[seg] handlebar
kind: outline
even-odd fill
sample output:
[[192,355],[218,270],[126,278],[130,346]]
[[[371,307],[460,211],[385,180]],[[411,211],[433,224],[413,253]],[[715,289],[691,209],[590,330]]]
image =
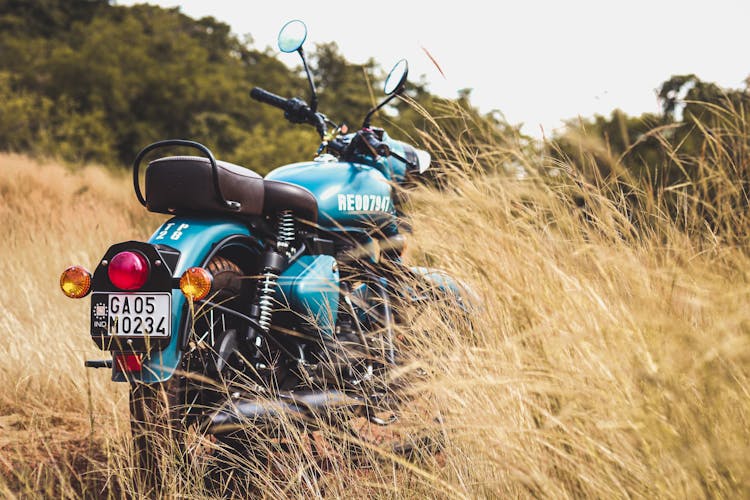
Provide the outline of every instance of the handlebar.
[[288,100],[277,95],[267,91],[261,88],[256,87],[251,90],[250,96],[254,99],[260,102],[266,103],[281,109],[287,112]]
[[293,123],[300,123],[313,125],[317,130],[321,137],[325,136],[327,129],[325,116],[312,110],[304,101],[298,98],[294,98],[288,99],[284,98],[258,87],[254,87],[250,92],[250,96],[254,99],[260,102],[266,103],[283,110],[285,118]]
[[[284,111],[285,118],[293,123],[309,124],[315,126],[321,137],[325,136],[327,128],[325,116],[312,110],[305,101],[298,98],[286,99],[256,86],[250,91],[250,96],[257,101],[271,105]],[[335,140],[328,143],[324,142],[321,148],[326,144],[331,149],[338,152],[343,159],[354,155],[357,151],[361,151],[376,158],[380,156],[387,157],[391,156],[401,161],[411,168],[416,168],[418,165],[406,158],[392,151],[387,143],[380,140],[373,129],[369,128],[360,129],[348,144],[342,144]]]
[[361,139],[364,145],[369,149],[371,154],[376,157],[379,156],[384,156],[386,157],[390,155],[390,147],[385,143],[380,141],[372,130],[368,128],[369,129],[362,129],[357,132],[357,136]]
[[380,140],[372,128],[363,128],[356,133],[350,142],[341,152],[342,158],[347,158],[359,151],[361,151],[372,156],[377,159],[379,156],[386,157],[392,157],[404,163],[410,168],[417,168],[418,164],[393,151],[388,143]]

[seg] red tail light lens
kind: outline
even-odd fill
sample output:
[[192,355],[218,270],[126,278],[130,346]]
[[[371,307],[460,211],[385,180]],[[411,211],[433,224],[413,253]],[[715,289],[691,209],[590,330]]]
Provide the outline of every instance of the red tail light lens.
[[108,275],[110,280],[113,285],[122,290],[130,291],[140,289],[147,282],[150,272],[148,260],[141,253],[130,251],[126,251],[116,254],[112,259],[108,266]]
[[143,359],[141,354],[115,354],[115,361],[118,368],[121,372],[138,372],[142,371],[143,365]]

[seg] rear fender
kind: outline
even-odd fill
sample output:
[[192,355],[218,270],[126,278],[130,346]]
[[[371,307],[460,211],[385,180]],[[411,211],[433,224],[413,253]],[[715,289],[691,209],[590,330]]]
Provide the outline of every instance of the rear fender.
[[[204,266],[217,250],[240,238],[254,238],[247,226],[234,220],[219,218],[174,217],[163,224],[151,237],[148,242],[155,245],[165,245],[178,251],[180,255],[172,275],[174,284],[188,268],[195,266]],[[122,382],[128,381],[133,382],[154,383],[166,381],[172,376],[180,364],[182,356],[182,337],[189,312],[187,300],[178,288],[173,288],[171,292],[172,296],[172,336],[167,346],[160,350],[151,351],[143,362],[143,368],[141,372],[122,373],[117,366],[113,366],[112,380]]]

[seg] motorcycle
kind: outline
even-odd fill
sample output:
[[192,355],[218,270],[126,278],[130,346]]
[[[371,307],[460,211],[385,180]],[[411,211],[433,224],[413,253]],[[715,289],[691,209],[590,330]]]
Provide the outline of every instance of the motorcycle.
[[[382,129],[370,125],[375,113],[405,91],[408,63],[401,59],[385,78],[384,99],[367,113],[361,128],[352,134],[317,110],[318,97],[302,46],[308,30],[302,21],[291,21],[281,29],[278,40],[280,51],[300,54],[311,90],[310,104],[299,98],[284,98],[257,87],[249,93],[254,100],[279,108],[289,122],[314,126],[322,139],[314,160],[277,167],[264,178],[251,170],[218,160],[206,146],[186,139],[155,142],[138,153],[132,166],[135,197],[149,211],[172,216],[146,241],[126,241],[109,247],[92,274],[79,265],[69,268],[61,276],[62,291],[71,298],[91,297],[91,338],[102,351],[111,351],[111,359],[86,361],[86,367],[112,369],[112,381],[130,384],[131,426],[137,447],[148,451],[148,432],[157,427],[174,433],[192,426],[212,436],[227,436],[244,427],[270,425],[286,415],[298,416],[308,426],[312,415],[326,415],[345,410],[382,425],[392,422],[395,414],[383,417],[381,411],[392,392],[387,373],[399,360],[393,328],[404,319],[397,304],[401,301],[415,303],[441,293],[453,296],[459,304],[467,302],[460,284],[442,271],[404,266],[400,257],[405,244],[396,207],[395,186],[424,173],[430,165],[430,154],[391,137]],[[201,156],[165,156],[149,161],[145,171],[145,192],[141,190],[140,171],[144,159],[155,151],[176,147],[193,148]]]

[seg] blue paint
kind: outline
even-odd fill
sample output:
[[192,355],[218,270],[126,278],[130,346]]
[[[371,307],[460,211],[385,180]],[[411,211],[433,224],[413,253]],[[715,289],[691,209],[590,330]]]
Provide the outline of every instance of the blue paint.
[[339,291],[339,274],[335,259],[331,256],[326,255],[302,256],[284,271],[278,279],[279,294],[277,298],[284,308],[290,309],[302,319],[312,323],[323,335],[332,336],[334,332],[338,309]]
[[380,168],[364,164],[334,161],[328,162],[313,161],[293,164],[278,168],[267,175],[267,179],[289,182],[307,188],[314,195],[318,202],[318,223],[325,227],[369,227],[391,223],[395,220],[396,213],[393,204],[391,183],[381,171],[384,166],[383,162],[376,163]]
[[[175,248],[182,253],[173,274],[173,278],[179,278],[189,267],[205,265],[205,261],[215,245],[233,235],[249,236],[250,232],[244,224],[227,219],[188,217],[174,217],[163,224],[151,237],[148,242],[154,244],[162,244]],[[182,321],[187,300],[179,289],[172,289],[172,336],[169,344],[162,351],[152,351],[149,359],[145,360],[143,370],[140,374],[128,374],[129,379],[150,383],[167,381],[179,365],[182,354],[180,347]],[[113,374],[113,380],[122,382],[127,381],[124,375],[115,370]]]

